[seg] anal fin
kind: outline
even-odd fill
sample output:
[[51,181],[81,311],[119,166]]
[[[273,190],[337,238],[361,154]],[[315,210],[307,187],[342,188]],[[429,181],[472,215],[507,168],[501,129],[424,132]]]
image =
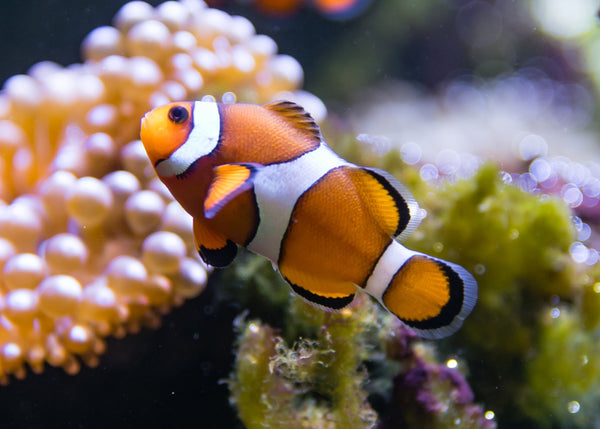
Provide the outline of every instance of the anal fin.
[[224,267],[229,265],[234,259],[237,253],[237,245],[226,237],[208,227],[201,219],[195,218],[193,224],[194,237],[197,250],[204,262],[209,265],[216,267]]

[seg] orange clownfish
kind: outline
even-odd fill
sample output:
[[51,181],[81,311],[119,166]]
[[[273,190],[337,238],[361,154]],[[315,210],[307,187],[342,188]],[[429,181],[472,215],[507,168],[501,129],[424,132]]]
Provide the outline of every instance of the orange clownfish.
[[261,106],[249,104],[223,104],[210,101],[170,103],[151,111],[142,118],[141,138],[156,173],[177,200],[192,216],[195,241],[198,252],[207,264],[217,267],[227,266],[235,258],[238,245],[269,259],[296,293],[309,302],[329,309],[340,310],[352,302],[358,287],[373,296],[387,309],[423,338],[442,338],[457,331],[477,301],[477,282],[462,266],[405,248],[394,238],[411,232],[421,220],[419,207],[406,188],[386,171],[358,166],[346,161],[333,152],[322,138],[319,127],[308,113],[292,102],[280,101]]

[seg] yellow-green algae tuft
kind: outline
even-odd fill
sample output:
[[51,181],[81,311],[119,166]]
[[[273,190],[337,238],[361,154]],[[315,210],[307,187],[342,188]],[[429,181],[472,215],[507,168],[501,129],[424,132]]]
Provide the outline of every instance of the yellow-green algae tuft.
[[572,427],[592,427],[597,420],[597,412],[600,401],[600,345],[597,338],[584,329],[581,314],[570,306],[560,306],[549,311],[544,315],[540,330],[539,345],[531,358],[527,361],[525,371],[525,383],[520,401],[521,408],[524,414],[535,421],[540,422],[546,427],[551,427],[548,417],[551,411],[554,420],[568,423]]
[[[469,379],[478,399],[494,410],[500,423],[510,425],[522,425],[588,427],[595,417],[600,397],[600,348],[597,344],[600,304],[598,268],[575,263],[570,254],[570,247],[577,240],[571,219],[572,213],[558,197],[525,192],[516,186],[504,183],[497,166],[487,163],[470,179],[435,187],[419,182],[412,188],[428,215],[418,230],[408,241],[409,246],[461,264],[474,273],[479,284],[479,302],[460,332],[440,345],[441,350],[458,350],[467,361],[470,371]],[[403,175],[414,175],[405,169]]]
[[[497,167],[490,164],[483,166],[473,179],[460,181],[437,190],[431,189],[419,199],[428,212],[428,216],[414,236],[409,239],[409,245],[462,264],[475,275],[480,284],[479,303],[462,330],[462,335],[486,350],[522,350],[530,344],[529,331],[521,329],[539,317],[539,312],[547,306],[553,296],[570,296],[576,277],[575,266],[568,251],[575,238],[569,211],[558,199],[529,194],[514,186],[505,184],[501,181]],[[511,344],[506,344],[503,336],[489,336],[489,328],[496,325],[511,332]]]
[[[567,412],[567,397],[584,398],[597,403],[600,375],[596,363],[600,357],[600,349],[593,345],[594,332],[587,328],[596,324],[588,314],[597,314],[597,307],[590,304],[591,279],[584,266],[575,263],[570,254],[570,247],[575,240],[570,211],[558,198],[527,193],[515,186],[504,184],[496,166],[484,165],[474,178],[428,191],[421,200],[429,215],[416,235],[410,241],[411,245],[458,262],[474,272],[480,287],[479,303],[459,334],[441,346],[457,348],[465,354],[472,374],[471,382],[477,394],[507,422],[524,422],[533,416],[539,426],[549,425],[555,421],[568,426],[591,421],[594,407],[581,408],[577,413]],[[581,369],[586,355],[589,368]]]
[[377,415],[368,402],[366,393],[363,389],[367,374],[361,363],[365,357],[366,331],[374,326],[365,326],[368,317],[374,317],[374,313],[369,305],[358,305],[354,308],[337,313],[325,313],[298,300],[293,304],[303,306],[303,312],[322,322],[315,339],[298,337],[290,347],[275,329],[258,321],[240,322],[241,337],[233,376],[231,381],[232,399],[238,409],[239,416],[247,428],[272,427],[288,427],[292,428],[331,427],[366,428],[373,427],[377,420]]

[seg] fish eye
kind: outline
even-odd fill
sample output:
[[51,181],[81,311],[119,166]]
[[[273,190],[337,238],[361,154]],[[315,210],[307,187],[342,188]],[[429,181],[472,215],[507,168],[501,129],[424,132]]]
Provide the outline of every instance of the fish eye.
[[187,109],[185,107],[181,106],[174,106],[169,110],[168,115],[169,120],[174,123],[179,124],[184,123],[189,117],[189,113]]

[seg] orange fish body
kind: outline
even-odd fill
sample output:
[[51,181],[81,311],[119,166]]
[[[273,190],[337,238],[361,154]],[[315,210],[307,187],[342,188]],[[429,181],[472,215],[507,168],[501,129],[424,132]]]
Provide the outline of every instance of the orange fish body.
[[377,169],[357,166],[342,159],[328,147],[313,119],[299,105],[283,101],[260,106],[248,104],[224,104],[212,102],[182,102],[160,107],[148,113],[142,121],[141,137],[149,157],[158,175],[179,202],[194,217],[194,234],[197,248],[205,263],[218,267],[226,266],[235,258],[238,245],[269,258],[295,292],[311,303],[331,309],[341,309],[352,302],[358,287],[372,295],[408,326],[425,338],[442,338],[456,331],[473,308],[477,298],[477,283],[463,267],[406,248],[393,238],[412,232],[420,221],[420,210],[409,192],[390,174]]

